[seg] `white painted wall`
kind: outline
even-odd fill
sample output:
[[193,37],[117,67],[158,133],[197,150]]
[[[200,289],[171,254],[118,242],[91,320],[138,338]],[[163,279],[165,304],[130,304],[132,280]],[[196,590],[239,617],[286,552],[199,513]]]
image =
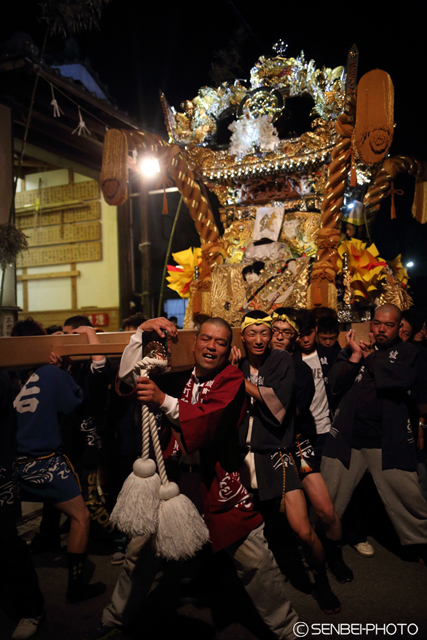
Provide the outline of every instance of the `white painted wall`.
[[117,229],[117,208],[107,204],[101,195],[102,237],[102,260],[95,262],[77,263],[77,268],[82,273],[78,281],[78,304],[80,308],[88,306],[109,307],[119,307],[119,277]]
[[[77,302],[79,308],[92,306],[101,307],[119,307],[118,253],[117,232],[117,208],[106,204],[101,194],[101,221],[102,257],[101,261],[83,263],[77,263],[76,268],[82,273],[77,279]],[[71,278],[28,281],[28,294],[29,312],[67,309],[71,309]],[[53,171],[31,174],[26,177],[26,190],[39,189],[39,179],[43,188],[68,184],[68,169],[59,169]],[[70,270],[70,264],[28,268],[26,273],[49,273]],[[23,307],[23,283],[17,283],[17,300],[18,306]],[[89,180],[86,176],[79,174],[74,174],[74,182],[83,182]],[[22,269],[17,269],[17,275],[22,275]]]

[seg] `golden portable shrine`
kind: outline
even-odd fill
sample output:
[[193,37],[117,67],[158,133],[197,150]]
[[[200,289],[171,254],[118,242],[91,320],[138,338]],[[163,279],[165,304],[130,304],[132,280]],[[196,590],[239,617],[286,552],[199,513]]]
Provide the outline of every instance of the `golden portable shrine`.
[[[408,277],[399,256],[388,262],[382,259],[370,238],[370,228],[382,201],[390,195],[390,215],[394,217],[394,180],[399,172],[409,172],[416,180],[413,214],[421,223],[427,220],[427,165],[407,156],[388,157],[394,129],[394,88],[389,74],[377,69],[365,74],[356,85],[358,48],[351,48],[346,67],[316,69],[314,61],[307,61],[302,53],[298,58],[286,58],[280,45],[274,57],[261,57],[251,70],[249,82],[238,80],[214,88],[202,87],[194,99],[185,101],[179,114],[161,97],[170,142],[152,134],[112,129],[105,136],[101,184],[106,202],[117,206],[127,199],[128,170],[134,168],[135,155],[149,153],[157,157],[165,180],[168,172],[181,193],[200,236],[201,246],[172,254],[177,264],[169,267],[168,285],[188,300],[185,327],[189,328],[203,316],[219,315],[239,327],[243,313],[253,308],[269,312],[281,306],[307,307],[327,306],[337,310],[340,322],[368,320],[372,306],[390,301],[405,310],[412,302],[406,290]],[[286,123],[293,98],[309,96],[313,100],[311,130],[293,136]],[[218,197],[224,233],[220,234],[212,212],[206,187]],[[219,133],[225,122],[233,135],[225,144],[220,144]]]

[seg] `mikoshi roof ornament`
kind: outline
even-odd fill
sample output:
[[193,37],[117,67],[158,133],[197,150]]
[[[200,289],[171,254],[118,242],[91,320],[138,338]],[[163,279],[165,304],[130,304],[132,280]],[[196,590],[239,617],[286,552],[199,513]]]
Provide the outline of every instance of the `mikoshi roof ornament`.
[[[199,233],[201,245],[201,262],[194,270],[194,278],[181,291],[190,295],[184,327],[190,327],[198,314],[229,315],[232,325],[238,327],[240,308],[260,308],[270,314],[278,304],[274,292],[286,285],[285,298],[296,307],[327,306],[337,308],[336,278],[339,245],[351,231],[360,240],[369,240],[369,229],[383,198],[397,193],[392,182],[398,172],[407,171],[418,179],[415,212],[419,219],[427,219],[423,181],[427,179],[427,164],[403,156],[388,158],[394,125],[394,90],[389,74],[377,69],[365,74],[357,85],[358,50],[355,44],[348,53],[347,67],[317,69],[313,60],[307,61],[304,55],[286,58],[284,46],[275,47],[277,55],[260,57],[252,69],[249,79],[223,83],[217,87],[202,87],[195,98],[183,101],[181,113],[176,111],[161,97],[170,144],[152,134],[124,131],[130,150],[123,148],[117,168],[109,170],[107,132],[101,184],[107,202],[113,203],[107,191],[124,193],[126,179],[117,175],[121,165],[133,168],[128,155],[133,150],[150,150],[175,181]],[[258,242],[253,246],[253,230],[259,207],[284,207],[282,230],[273,246]],[[244,278],[245,268],[261,256],[265,263],[264,272],[268,274],[268,295],[261,296]],[[310,96],[313,101],[309,130],[296,134],[288,122],[296,100],[302,104]],[[204,185],[217,196],[221,207],[219,211],[225,232],[220,236]],[[310,248],[295,224],[304,214],[312,232]],[[296,268],[291,282],[288,264],[309,260],[315,254],[317,259],[304,269]],[[227,128],[234,119],[234,135],[230,145]],[[363,204],[349,214],[348,204],[355,201]],[[219,283],[229,282],[226,295],[221,293]],[[401,285],[390,281],[390,288]],[[384,279],[377,279],[382,287]]]

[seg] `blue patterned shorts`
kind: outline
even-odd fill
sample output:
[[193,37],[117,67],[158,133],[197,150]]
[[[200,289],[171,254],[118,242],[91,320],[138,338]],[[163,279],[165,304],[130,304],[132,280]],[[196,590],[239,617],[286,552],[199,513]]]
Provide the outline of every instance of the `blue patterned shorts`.
[[49,458],[38,460],[30,460],[27,462],[22,462],[25,458],[18,459],[19,464],[18,467],[20,479],[20,484],[21,500],[54,504],[65,502],[74,498],[82,494],[70,468],[63,458],[59,454]]

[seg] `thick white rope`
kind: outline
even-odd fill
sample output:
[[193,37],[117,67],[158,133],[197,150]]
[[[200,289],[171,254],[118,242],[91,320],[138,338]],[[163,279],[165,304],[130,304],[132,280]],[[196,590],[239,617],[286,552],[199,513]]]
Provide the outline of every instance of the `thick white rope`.
[[159,437],[155,418],[150,411],[150,424],[151,436],[155,453],[158,471],[162,485],[165,486],[169,483],[166,471],[164,460]]
[[146,461],[149,457],[150,431],[150,412],[146,404],[142,404],[141,407],[142,429],[142,453],[141,458]]
[[[141,406],[142,436],[142,453],[141,458],[146,461],[149,457],[150,428],[156,455],[157,465],[159,469],[159,474],[161,478],[162,484],[167,484],[168,480],[167,477],[162,453],[160,447],[160,459],[156,450],[156,442],[159,449],[160,446],[155,419],[147,405],[143,404]],[[168,361],[146,356],[135,365],[134,369],[139,377],[149,377],[154,370],[165,370]],[[161,464],[163,467],[163,475],[161,472]],[[154,429],[150,425],[153,421]]]

